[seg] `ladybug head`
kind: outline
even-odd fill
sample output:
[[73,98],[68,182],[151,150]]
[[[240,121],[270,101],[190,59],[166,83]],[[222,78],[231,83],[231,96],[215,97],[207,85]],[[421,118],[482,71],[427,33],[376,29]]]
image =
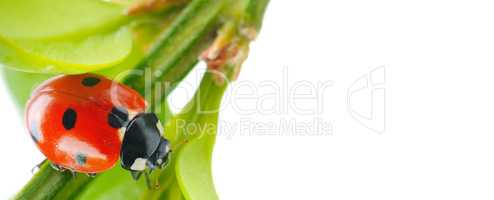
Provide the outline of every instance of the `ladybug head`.
[[121,164],[124,169],[130,170],[133,174],[144,171],[147,167],[151,169],[160,168],[166,164],[170,150],[169,142],[162,135],[162,128],[158,118],[154,113],[141,113],[130,120],[126,128],[122,143],[121,152],[120,151]]

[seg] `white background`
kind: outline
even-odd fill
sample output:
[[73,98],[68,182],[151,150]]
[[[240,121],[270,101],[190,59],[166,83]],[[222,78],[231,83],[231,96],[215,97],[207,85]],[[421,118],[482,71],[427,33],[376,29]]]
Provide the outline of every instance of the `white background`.
[[[444,1],[432,0],[399,1],[395,0],[283,1],[271,1],[260,38],[252,47],[252,52],[237,83],[232,85],[227,96],[237,107],[226,105],[220,117],[223,124],[238,125],[236,131],[220,130],[215,151],[213,171],[218,192],[222,199],[488,199],[494,199],[494,134],[493,127],[494,101],[493,90],[494,82],[492,70],[494,63],[494,6],[491,1],[471,0]],[[0,90],[0,124],[2,136],[0,140],[1,163],[0,168],[0,199],[5,199],[17,191],[31,176],[30,169],[43,158],[31,141],[3,85]],[[290,130],[274,133],[248,130],[258,123],[267,123],[275,126],[293,119],[304,124],[321,119],[332,128],[317,134],[289,134]],[[315,85],[330,81],[333,85],[315,92],[307,87],[297,88],[302,80]],[[245,99],[245,92],[236,86],[252,82],[258,89],[251,99]],[[308,94],[307,99],[295,98],[282,91],[293,91]],[[174,101],[178,106],[187,92],[180,87]],[[272,81],[281,87],[277,92],[264,86]],[[323,110],[314,114],[301,113],[299,108]],[[238,108],[254,108],[258,110],[251,114],[241,113]],[[279,101],[263,98],[268,93],[280,95]],[[282,106],[282,111],[268,113],[270,106]],[[247,126],[240,126],[239,122],[247,122]],[[302,130],[312,127],[299,125]]]

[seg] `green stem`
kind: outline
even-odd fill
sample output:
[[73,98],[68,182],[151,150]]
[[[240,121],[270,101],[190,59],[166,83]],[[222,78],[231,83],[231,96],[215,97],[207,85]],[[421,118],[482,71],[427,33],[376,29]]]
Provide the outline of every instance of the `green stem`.
[[36,173],[29,183],[18,193],[15,199],[31,200],[44,199],[53,199],[60,189],[68,182],[72,179],[71,175],[67,172],[61,173],[52,169],[49,165],[45,163],[40,169],[39,173]]
[[269,3],[269,0],[249,0],[249,3],[247,4],[246,11],[245,19],[247,23],[255,27],[258,32],[261,29],[263,20],[264,14]]
[[[136,68],[138,75],[128,76],[123,82],[138,91],[149,100],[160,102],[162,97],[166,97],[194,66],[198,61],[198,56],[207,46],[213,38],[209,37],[213,30],[218,14],[227,1],[225,0],[193,0],[185,9],[172,25],[170,29],[163,34],[158,40],[160,45],[155,46],[147,59],[138,64]],[[152,94],[156,91],[156,87],[162,87],[157,89],[163,94]],[[155,83],[160,81],[160,85]],[[154,102],[148,102],[152,105]]]
[[[181,176],[181,181],[177,180],[176,168],[177,160],[176,156],[180,156],[182,145],[198,138],[198,135],[190,135],[190,133],[176,131],[177,120],[184,120],[186,124],[193,123],[212,123],[216,124],[218,116],[218,109],[225,90],[227,87],[227,83],[220,85],[216,84],[212,73],[206,73],[202,80],[197,92],[185,107],[183,111],[171,120],[167,129],[166,135],[171,141],[175,154],[168,168],[157,174],[162,185],[158,190],[150,190],[146,192],[143,199],[165,199],[169,198],[170,193],[174,193],[168,188],[175,188],[178,184],[181,188],[179,199],[203,199],[207,196],[213,199],[217,198],[212,180],[199,180],[201,191],[208,190],[209,192],[203,193],[196,190],[189,192],[186,188],[194,187],[194,182]],[[257,32],[260,29],[263,16],[269,0],[249,0],[244,10],[245,22],[252,22],[248,25],[254,26]],[[210,146],[209,149],[210,152],[203,152],[210,158],[202,158],[210,161],[216,131],[215,129],[213,135],[206,133],[206,137],[213,137],[208,140]],[[207,167],[199,173],[209,173]],[[199,112],[199,110],[205,110],[210,111],[214,110],[214,112]],[[231,73],[231,71],[226,71],[226,74]],[[200,136],[205,135],[202,132]],[[198,176],[194,179],[200,179]]]

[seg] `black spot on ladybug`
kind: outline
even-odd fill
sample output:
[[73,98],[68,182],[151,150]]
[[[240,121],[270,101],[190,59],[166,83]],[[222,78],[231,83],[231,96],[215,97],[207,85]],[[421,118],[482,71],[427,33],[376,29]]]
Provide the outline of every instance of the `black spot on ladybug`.
[[82,80],[82,84],[87,87],[91,87],[97,85],[100,81],[100,79],[95,77],[87,77]]
[[74,109],[70,108],[69,108],[64,112],[62,120],[63,125],[66,130],[70,130],[70,129],[74,128],[76,122],[77,116],[77,114]]
[[124,126],[128,121],[128,112],[126,109],[119,107],[120,108],[114,107],[113,107],[111,111],[108,115],[108,122],[111,127],[116,128],[120,128]]
[[77,164],[82,165],[84,165],[86,163],[87,159],[87,158],[84,154],[80,153],[78,153],[75,158],[75,159],[77,163]]

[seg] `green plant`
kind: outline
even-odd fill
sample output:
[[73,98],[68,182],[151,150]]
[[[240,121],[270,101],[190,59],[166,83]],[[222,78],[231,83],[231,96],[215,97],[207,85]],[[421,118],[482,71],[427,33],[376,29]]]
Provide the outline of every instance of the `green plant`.
[[[119,3],[96,0],[75,0],[71,1],[55,0],[48,4],[41,0],[21,0],[17,1],[0,1],[0,64],[4,66],[5,78],[21,110],[35,86],[56,74],[93,72],[105,75],[132,87],[145,96],[153,111],[160,113],[160,117],[165,126],[165,136],[170,139],[174,153],[168,167],[151,173],[151,180],[156,180],[151,189],[147,188],[144,180],[134,181],[129,174],[118,166],[93,178],[80,174],[74,176],[68,172],[59,172],[52,169],[46,164],[42,165],[39,170],[14,199],[219,199],[215,191],[211,174],[211,155],[213,150],[218,116],[218,108],[229,80],[234,79],[247,55],[249,43],[257,36],[268,0],[171,0],[169,5],[159,5],[159,11],[133,16],[122,14],[126,7],[138,5],[132,2]],[[203,58],[209,66],[195,95],[181,113],[176,114],[170,113],[167,104],[167,97],[180,81],[196,66],[199,57]],[[207,127],[188,131],[178,128],[177,123],[184,123],[198,127]],[[34,16],[27,21],[23,17],[27,13]],[[52,13],[64,14],[62,19]],[[88,17],[80,17],[81,13]]]

